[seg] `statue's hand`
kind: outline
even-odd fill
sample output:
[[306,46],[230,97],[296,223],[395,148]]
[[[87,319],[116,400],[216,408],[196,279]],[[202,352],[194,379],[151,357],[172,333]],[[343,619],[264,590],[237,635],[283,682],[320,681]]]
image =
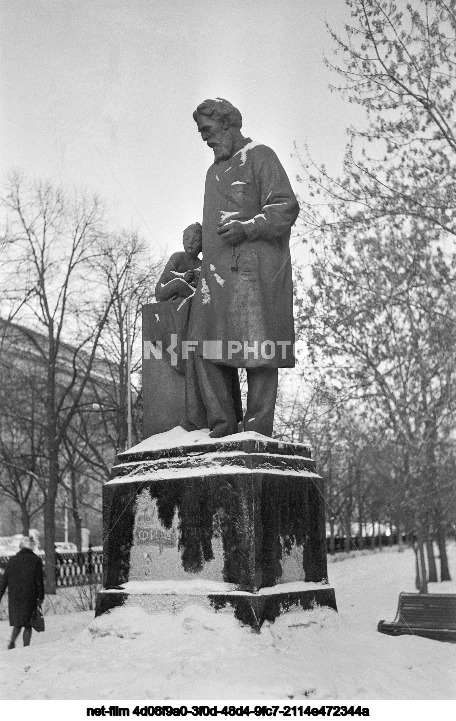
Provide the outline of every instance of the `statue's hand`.
[[243,224],[240,221],[232,220],[231,221],[219,223],[219,226],[217,232],[222,238],[224,240],[230,244],[235,245],[240,243],[246,239],[246,235]]

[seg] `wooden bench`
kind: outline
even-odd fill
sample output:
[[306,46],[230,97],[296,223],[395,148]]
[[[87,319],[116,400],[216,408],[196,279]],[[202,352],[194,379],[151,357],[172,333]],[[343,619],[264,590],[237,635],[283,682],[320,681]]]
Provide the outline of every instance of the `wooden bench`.
[[400,593],[396,617],[393,622],[387,623],[383,620],[379,622],[378,627],[379,632],[395,636],[405,634],[417,635],[438,640],[456,642],[456,594],[434,594]]

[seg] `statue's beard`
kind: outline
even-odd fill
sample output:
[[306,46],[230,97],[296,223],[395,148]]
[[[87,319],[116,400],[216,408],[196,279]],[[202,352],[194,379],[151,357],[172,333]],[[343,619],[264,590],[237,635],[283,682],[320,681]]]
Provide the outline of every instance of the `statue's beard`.
[[222,161],[230,159],[232,155],[233,145],[233,141],[231,135],[228,131],[220,131],[216,137],[217,144],[213,147],[214,157],[214,161],[216,164]]

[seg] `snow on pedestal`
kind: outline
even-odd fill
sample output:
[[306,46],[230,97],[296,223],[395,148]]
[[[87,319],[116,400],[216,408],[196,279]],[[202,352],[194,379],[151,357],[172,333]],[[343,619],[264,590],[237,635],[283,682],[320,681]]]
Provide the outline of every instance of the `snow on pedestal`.
[[266,618],[271,621],[290,608],[320,605],[336,608],[334,591],[327,582],[323,481],[317,474],[308,448],[300,444],[283,443],[254,433],[242,433],[220,439],[210,439],[208,431],[185,432],[181,427],[152,437],[119,456],[120,463],[113,468],[113,478],[103,488],[104,560],[104,588],[97,600],[97,615],[117,605],[138,605],[150,612],[179,611],[188,604],[196,602],[216,610],[232,610],[239,620],[258,629]]

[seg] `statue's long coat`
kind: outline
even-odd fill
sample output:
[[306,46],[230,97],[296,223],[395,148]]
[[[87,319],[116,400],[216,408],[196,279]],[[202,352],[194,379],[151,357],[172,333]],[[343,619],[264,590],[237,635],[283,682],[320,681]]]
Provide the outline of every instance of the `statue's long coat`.
[[[239,367],[294,367],[294,336],[292,272],[289,245],[290,232],[299,212],[299,207],[287,176],[275,153],[269,147],[247,140],[245,146],[228,160],[212,165],[207,172],[204,203],[202,248],[203,258],[200,280],[193,301],[188,339],[199,341],[198,352],[214,362]],[[230,219],[244,221],[247,239],[236,246],[231,245],[216,233],[219,223]]]

